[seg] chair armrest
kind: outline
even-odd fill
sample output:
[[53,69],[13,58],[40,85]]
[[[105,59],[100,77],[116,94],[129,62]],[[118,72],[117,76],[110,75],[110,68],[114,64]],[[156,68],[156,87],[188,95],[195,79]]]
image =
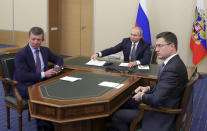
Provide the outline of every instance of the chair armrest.
[[[13,93],[17,101],[17,104],[20,106],[18,107],[22,107],[22,98],[18,91],[17,86],[18,82],[14,80],[12,80],[9,78],[4,78],[0,77],[0,81],[1,79],[4,84],[4,86],[6,86],[10,85],[13,91]],[[9,93],[9,89],[6,87],[4,87],[7,92],[6,93],[6,97]]]
[[134,131],[135,128],[137,124],[138,123],[142,120],[144,113],[144,111],[152,111],[165,113],[170,114],[178,114],[182,113],[182,109],[174,109],[164,108],[160,109],[151,107],[149,105],[141,103],[140,105],[139,103],[139,107],[140,111],[139,115],[136,119],[131,122],[130,127],[130,131]]
[[17,82],[12,80],[8,78],[6,78],[0,77],[0,79],[2,82],[4,90],[5,96],[8,96],[9,95],[10,89],[9,87],[16,86],[17,84]]
[[172,114],[178,114],[182,113],[182,109],[174,109],[164,108],[160,109],[151,107],[149,105],[145,104],[139,104],[139,109],[144,110],[153,111],[165,113]]
[[14,80],[12,80],[9,78],[4,78],[0,80],[7,82],[6,83],[12,86],[17,86],[18,82]]

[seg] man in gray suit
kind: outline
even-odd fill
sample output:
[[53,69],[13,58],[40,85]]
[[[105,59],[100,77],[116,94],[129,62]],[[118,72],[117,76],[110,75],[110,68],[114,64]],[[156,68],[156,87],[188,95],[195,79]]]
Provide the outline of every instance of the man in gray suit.
[[[162,32],[156,36],[156,50],[158,58],[164,61],[161,67],[158,75],[158,79],[155,85],[144,87],[139,86],[135,91],[135,95],[129,100],[118,110],[112,115],[112,121],[114,125],[118,131],[128,131],[130,123],[139,115],[138,103],[141,102],[149,105],[156,108],[164,108],[162,107],[171,108],[178,108],[185,88],[185,86],[188,81],[188,77],[186,68],[183,62],[177,53],[177,39],[175,34],[171,32]],[[168,131],[175,130],[175,115],[168,114],[150,111],[145,111],[142,121],[142,131]]]

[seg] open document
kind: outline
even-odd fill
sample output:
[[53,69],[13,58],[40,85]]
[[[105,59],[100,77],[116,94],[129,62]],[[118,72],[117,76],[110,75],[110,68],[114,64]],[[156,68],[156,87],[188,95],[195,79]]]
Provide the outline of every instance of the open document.
[[138,65],[138,69],[145,70],[149,70],[149,68],[150,70],[149,65]]
[[117,89],[123,86],[124,84],[117,83],[113,82],[104,81],[100,83],[97,85],[103,86],[115,88],[117,88]]
[[86,63],[86,65],[90,65],[99,66],[103,66],[106,62],[107,61],[103,61],[95,60],[91,59],[90,61]]
[[120,63],[120,65],[118,66],[128,67],[128,64],[130,63]]
[[78,78],[69,76],[65,76],[65,77],[60,78],[60,80],[71,81],[69,82],[74,82],[78,80],[82,80],[82,78]]

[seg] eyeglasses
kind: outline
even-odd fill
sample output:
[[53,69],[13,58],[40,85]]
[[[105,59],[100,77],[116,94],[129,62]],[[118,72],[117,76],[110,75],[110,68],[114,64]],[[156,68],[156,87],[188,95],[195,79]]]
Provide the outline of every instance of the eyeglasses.
[[161,48],[167,45],[171,45],[169,44],[158,44],[154,46],[157,48]]

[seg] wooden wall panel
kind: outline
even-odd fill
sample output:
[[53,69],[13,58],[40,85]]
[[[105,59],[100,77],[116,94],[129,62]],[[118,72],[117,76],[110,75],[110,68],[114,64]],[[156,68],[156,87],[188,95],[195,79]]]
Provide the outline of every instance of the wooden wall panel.
[[81,0],[81,54],[79,55],[84,56],[90,56],[92,55],[93,35],[93,0]]
[[6,31],[2,30],[4,31],[0,31],[0,44],[7,44],[12,45],[15,43],[12,43],[12,31]]

